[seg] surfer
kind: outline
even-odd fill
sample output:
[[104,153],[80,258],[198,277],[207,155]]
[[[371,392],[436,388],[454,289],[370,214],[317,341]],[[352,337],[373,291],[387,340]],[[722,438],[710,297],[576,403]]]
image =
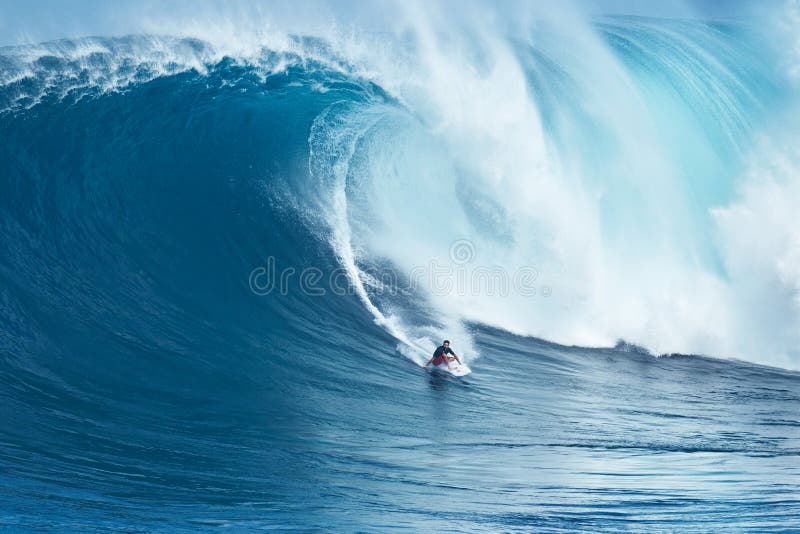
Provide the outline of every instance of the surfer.
[[456,354],[450,348],[450,340],[444,340],[442,346],[438,347],[433,354],[432,358],[429,361],[424,367],[428,367],[432,363],[436,366],[440,365],[443,363],[449,364],[454,359],[460,364],[462,363]]

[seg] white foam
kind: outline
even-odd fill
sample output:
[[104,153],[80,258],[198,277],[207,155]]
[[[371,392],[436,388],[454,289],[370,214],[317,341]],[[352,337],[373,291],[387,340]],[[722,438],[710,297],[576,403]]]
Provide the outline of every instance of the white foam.
[[759,151],[759,157],[754,161],[735,201],[729,205],[713,211],[724,259],[731,278],[729,284],[731,290],[733,325],[744,335],[736,336],[737,354],[758,362],[796,368],[800,360],[800,226],[797,218],[800,211],[800,162],[796,155],[797,139],[789,146],[782,148],[766,143]]
[[[512,293],[506,296],[442,292],[423,280],[420,295],[429,300],[438,317],[446,317],[450,328],[469,320],[491,324],[518,333],[579,345],[613,345],[620,337],[659,352],[702,353],[763,361],[786,366],[796,365],[795,337],[774,330],[767,321],[759,321],[760,336],[751,336],[753,308],[737,296],[741,287],[713,265],[714,246],[732,247],[724,237],[718,244],[708,237],[712,223],[691,191],[691,180],[718,180],[718,197],[725,198],[726,176],[687,176],[685,156],[701,172],[722,173],[717,151],[724,145],[731,153],[741,149],[751,128],[746,108],[760,105],[754,92],[722,60],[738,50],[716,34],[703,34],[703,26],[660,29],[652,22],[638,24],[663,42],[649,53],[658,55],[668,42],[675,57],[650,57],[670,68],[716,124],[712,137],[700,127],[697,110],[674,98],[668,88],[647,87],[574,12],[566,19],[543,18],[550,26],[536,46],[568,76],[576,90],[572,104],[601,126],[602,168],[591,167],[585,153],[593,150],[576,131],[574,143],[555,144],[542,127],[541,113],[520,59],[500,24],[479,9],[462,12],[456,21],[413,4],[405,12],[405,31],[414,51],[410,64],[381,64],[387,57],[374,58],[379,81],[392,89],[420,120],[397,117],[390,110],[357,135],[346,158],[338,158],[344,174],[335,190],[339,207],[334,228],[347,228],[347,239],[336,238],[336,250],[355,249],[389,260],[407,273],[428,262],[461,268],[471,280],[479,268],[497,266],[509,274],[531,265],[540,273],[537,298]],[[448,255],[451,243],[468,238],[476,255],[467,265],[456,265]],[[784,299],[794,299],[791,284],[778,290]],[[773,338],[765,353],[753,339]],[[352,279],[358,278],[356,262],[339,252],[353,268]],[[498,207],[473,216],[479,204]],[[569,42],[569,51],[554,49],[552,44]],[[705,37],[697,44],[680,31]],[[407,324],[395,327],[407,333],[413,328]],[[792,225],[787,215],[780,215],[784,225]],[[331,131],[350,127],[339,122]],[[782,263],[794,266],[792,255]]]

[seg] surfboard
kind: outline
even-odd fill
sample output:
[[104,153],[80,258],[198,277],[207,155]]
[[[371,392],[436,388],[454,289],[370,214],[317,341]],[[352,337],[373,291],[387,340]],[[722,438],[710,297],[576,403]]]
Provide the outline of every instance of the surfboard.
[[457,362],[451,362],[451,364],[449,365],[445,363],[436,366],[437,369],[458,377],[465,376],[471,373],[471,369],[464,364],[460,364]]

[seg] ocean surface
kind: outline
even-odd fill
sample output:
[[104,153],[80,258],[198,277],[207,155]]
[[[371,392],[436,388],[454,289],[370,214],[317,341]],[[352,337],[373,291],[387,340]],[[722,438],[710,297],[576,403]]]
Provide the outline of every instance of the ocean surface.
[[[776,45],[756,23],[614,17],[585,22],[457,33],[422,25],[414,34],[351,37],[292,35],[231,48],[203,37],[148,35],[82,38],[0,48],[0,528],[7,531],[108,532],[268,531],[335,532],[733,532],[800,531],[800,260],[797,219],[800,188],[792,146],[795,88]],[[463,378],[421,368],[444,337],[473,370]]]

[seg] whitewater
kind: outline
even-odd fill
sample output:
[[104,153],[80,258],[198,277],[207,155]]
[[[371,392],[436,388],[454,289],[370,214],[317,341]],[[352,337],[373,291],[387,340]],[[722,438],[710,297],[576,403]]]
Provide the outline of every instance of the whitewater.
[[[20,39],[0,47],[0,390],[0,525],[10,530],[185,531],[214,528],[345,531],[753,531],[800,528],[800,417],[800,162],[798,158],[798,2],[764,3],[741,17],[690,9],[624,15],[578,2],[556,8],[525,3],[229,4],[211,2],[144,17],[132,4],[83,31]],[[473,373],[460,378],[421,369],[441,340],[450,339]]]

